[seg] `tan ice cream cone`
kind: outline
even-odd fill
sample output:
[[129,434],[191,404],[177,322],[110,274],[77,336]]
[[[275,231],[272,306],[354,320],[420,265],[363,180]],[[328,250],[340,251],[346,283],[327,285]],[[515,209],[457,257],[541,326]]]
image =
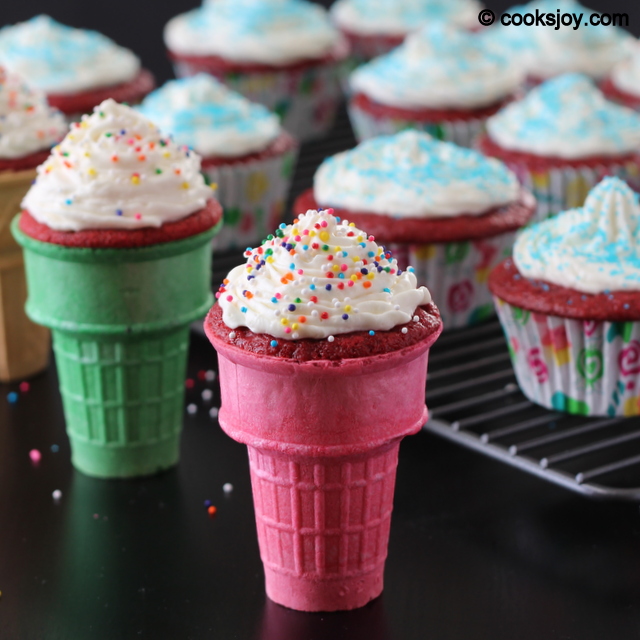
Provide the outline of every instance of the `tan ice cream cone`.
[[7,382],[26,378],[44,369],[48,362],[50,338],[48,329],[35,324],[27,318],[24,308],[27,297],[26,283],[22,250],[13,238],[10,229],[10,222],[20,209],[20,203],[36,175],[35,169],[15,172],[8,171],[0,173],[0,382]]

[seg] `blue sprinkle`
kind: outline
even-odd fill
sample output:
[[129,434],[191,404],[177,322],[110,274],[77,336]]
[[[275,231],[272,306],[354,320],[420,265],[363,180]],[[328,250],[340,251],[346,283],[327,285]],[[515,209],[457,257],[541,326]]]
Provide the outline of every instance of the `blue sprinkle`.
[[287,226],[285,223],[281,223],[279,226],[280,229],[286,229],[286,225]]
[[54,444],[50,446],[51,452],[56,453],[59,451],[59,446],[56,444]]
[[314,284],[312,284],[308,287],[312,290],[315,290],[316,289],[316,285]]
[[295,269],[295,265],[294,263],[290,263],[289,267],[291,270]]
[[303,250],[305,250],[305,251],[309,249],[309,246],[307,245],[303,245]]
[[623,306],[624,309],[629,309],[630,305],[627,303],[626,302]]
[[270,343],[270,346],[275,348],[276,347],[278,346],[278,342],[276,340],[272,340]]
[[572,300],[570,298],[568,301],[567,299],[567,304],[570,305],[572,304]]
[[120,135],[124,135],[126,134],[126,130],[122,129],[120,132]]
[[372,251],[369,251],[367,255],[369,256],[367,257],[374,257],[375,255],[376,254]]
[[204,502],[204,506],[207,508],[211,506],[212,504],[210,500],[205,500]]
[[288,306],[288,310],[291,312],[295,311],[296,310],[296,306],[293,304],[291,304]]
[[246,307],[242,307],[241,310],[242,313],[247,313],[247,309]]
[[65,199],[65,204],[70,205],[72,204],[72,199],[67,199],[66,201]]
[[369,332],[370,337],[371,336],[375,335],[375,331],[371,330]]
[[383,291],[389,293],[391,293],[391,290],[388,288],[384,288]]
[[345,275],[345,274],[341,272],[341,273],[338,274],[338,278],[343,279],[344,279]]
[[271,300],[274,304],[278,303],[278,299],[276,297],[272,297]]
[[116,215],[121,216],[123,215],[123,211],[119,209],[117,210],[116,211]]
[[341,218],[336,216],[335,217],[335,218],[338,224],[339,223],[341,222]]
[[342,315],[342,319],[347,320],[349,318],[348,313],[347,315],[346,313]]
[[368,274],[368,270],[366,268],[362,268],[360,271],[363,275],[367,275]]
[[331,284],[327,284],[325,288],[328,292],[329,291],[332,289],[332,285]]
[[17,402],[18,400],[18,393],[12,391],[7,394],[7,399],[9,403],[13,404]]

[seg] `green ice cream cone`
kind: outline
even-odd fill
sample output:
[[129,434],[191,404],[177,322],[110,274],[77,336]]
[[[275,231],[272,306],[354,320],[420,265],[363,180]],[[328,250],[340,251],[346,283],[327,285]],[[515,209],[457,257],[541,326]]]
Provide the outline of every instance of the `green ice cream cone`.
[[20,232],[17,216],[12,224],[13,235],[24,250],[29,294],[26,310],[32,321],[51,328],[68,435],[71,441],[73,466],[86,474],[105,478],[128,477],[151,474],[175,465],[179,456],[179,440],[182,423],[185,378],[190,322],[204,315],[212,303],[209,280],[211,271],[210,240],[219,227],[186,239],[134,249],[98,249],[72,248],[38,241]]

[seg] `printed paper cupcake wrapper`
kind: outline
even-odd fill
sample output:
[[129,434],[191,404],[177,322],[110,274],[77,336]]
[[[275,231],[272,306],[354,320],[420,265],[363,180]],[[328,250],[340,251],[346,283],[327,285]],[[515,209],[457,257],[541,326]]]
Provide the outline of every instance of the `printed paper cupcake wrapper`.
[[[309,67],[299,70],[284,70],[265,73],[225,73],[216,76],[231,89],[240,93],[250,100],[263,104],[280,116],[284,128],[302,141],[307,141],[324,136],[332,127],[338,106],[342,99],[342,92],[340,86],[340,63],[334,62]],[[210,69],[205,66],[183,62],[179,62],[174,65],[176,76],[180,78],[194,75],[200,72],[210,73]]]
[[506,336],[516,376],[521,389],[530,400],[547,408],[574,414],[598,416],[640,416],[640,322],[600,322],[576,320],[529,312],[496,298],[496,308]]
[[218,185],[216,196],[224,210],[224,221],[222,229],[213,239],[213,247],[217,252],[256,246],[284,220],[285,206],[298,152],[297,147],[278,156],[222,166],[203,167],[203,172],[209,181]]
[[563,168],[554,168],[542,171],[532,171],[524,164],[506,161],[505,163],[517,175],[519,180],[534,196],[538,204],[535,216],[531,222],[543,220],[565,210],[582,206],[590,190],[606,176],[617,176],[626,181],[636,190],[640,189],[640,165],[635,162],[624,164],[615,163],[605,164],[597,167]]
[[455,143],[464,147],[471,147],[476,137],[483,131],[485,119],[475,119],[452,121],[445,121],[437,123],[374,116],[351,103],[348,107],[349,117],[356,137],[359,142],[382,135],[392,135],[408,129],[414,129],[426,132],[438,139]]
[[445,331],[475,324],[493,316],[495,312],[491,294],[486,284],[490,270],[511,254],[515,232],[482,239],[461,242],[415,245],[389,245],[402,268],[411,265],[414,269],[419,284],[427,287],[440,311]]

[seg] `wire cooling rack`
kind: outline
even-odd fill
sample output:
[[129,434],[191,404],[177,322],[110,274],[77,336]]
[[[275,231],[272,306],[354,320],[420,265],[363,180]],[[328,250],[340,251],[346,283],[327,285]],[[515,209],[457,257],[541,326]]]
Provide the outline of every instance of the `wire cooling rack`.
[[578,493],[594,499],[640,501],[640,418],[590,418],[549,411],[527,400],[517,386],[505,340],[497,319],[472,328],[444,333],[431,350],[427,388],[427,398],[430,414],[425,430],[472,449]]
[[[548,411],[528,401],[521,393],[516,383],[507,348],[499,323],[495,320],[479,326],[443,334],[431,350],[427,390],[430,419],[424,428],[433,433],[571,490],[593,498],[640,501],[640,419],[591,419]],[[324,158],[356,145],[346,112],[343,108],[330,135],[322,141],[303,144],[294,177],[287,209],[289,213],[294,198],[312,185],[313,175]],[[213,284],[215,289],[229,271],[244,260],[240,252],[214,255]],[[196,330],[202,332],[202,322],[193,324]]]

